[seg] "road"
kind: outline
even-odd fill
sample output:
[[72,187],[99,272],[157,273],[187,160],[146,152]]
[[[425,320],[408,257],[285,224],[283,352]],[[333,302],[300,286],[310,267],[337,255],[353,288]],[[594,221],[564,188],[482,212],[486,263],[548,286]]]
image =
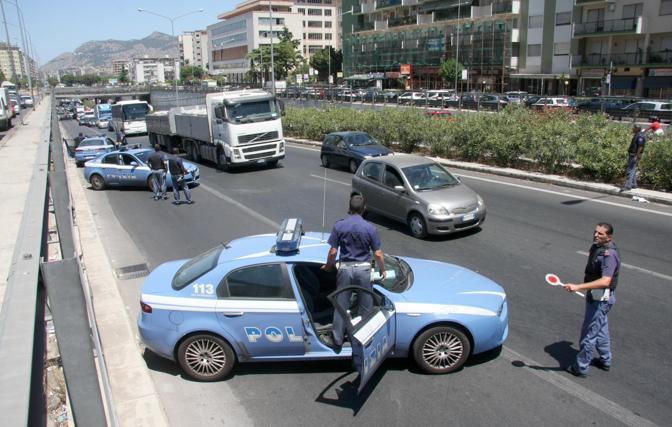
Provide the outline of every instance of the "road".
[[[423,241],[412,238],[404,226],[373,215],[370,219],[379,229],[385,252],[457,263],[484,274],[504,286],[509,298],[510,336],[500,356],[473,358],[464,370],[447,376],[424,376],[407,361],[387,361],[363,396],[355,397],[348,385],[355,375],[342,362],[253,364],[238,366],[231,379],[210,385],[187,380],[172,362],[164,361],[146,350],[144,356],[173,425],[197,424],[210,425],[340,425],[344,424],[439,425],[624,425],[666,425],[672,415],[670,399],[672,335],[669,328],[672,276],[672,220],[670,206],[642,205],[624,199],[536,183],[455,170],[462,180],[485,198],[489,216],[481,230]],[[152,268],[168,260],[191,257],[215,245],[245,235],[272,232],[283,218],[301,216],[307,230],[329,231],[333,222],[346,214],[351,173],[321,168],[316,149],[289,144],[286,159],[277,169],[251,168],[223,173],[208,165],[201,166],[201,185],[193,190],[194,206],[177,206],[151,200],[151,193],[140,191],[91,191],[87,194],[103,228],[125,231],[127,241],[116,231],[109,236],[108,255],[118,263],[134,251]],[[588,379],[575,378],[561,371],[575,356],[584,306],[580,298],[544,284],[544,274],[554,271],[565,281],[580,281],[594,227],[597,221],[612,222],[623,263],[616,304],[609,316],[615,361],[609,374],[592,368]],[[122,292],[131,317],[137,316],[140,280],[127,282]],[[63,122],[70,135],[79,132],[75,122]],[[147,142],[147,137],[137,137],[129,142]]]

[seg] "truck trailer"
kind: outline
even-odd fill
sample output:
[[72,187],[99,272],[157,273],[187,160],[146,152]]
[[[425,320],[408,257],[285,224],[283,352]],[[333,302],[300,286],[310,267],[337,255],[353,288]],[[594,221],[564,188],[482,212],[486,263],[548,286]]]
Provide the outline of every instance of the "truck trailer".
[[155,112],[146,116],[147,130],[151,145],[157,144],[171,153],[175,147],[187,153],[189,159],[196,162],[203,160],[212,161],[221,171],[231,167],[263,162],[274,168],[285,155],[285,145],[282,129],[280,105],[274,96],[263,90],[244,90],[206,94],[206,106],[175,107],[167,111]]

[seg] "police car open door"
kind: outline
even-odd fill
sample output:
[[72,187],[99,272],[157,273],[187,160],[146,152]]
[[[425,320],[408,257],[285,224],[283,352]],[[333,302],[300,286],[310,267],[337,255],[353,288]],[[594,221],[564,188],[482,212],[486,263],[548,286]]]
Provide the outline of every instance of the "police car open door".
[[327,296],[343,319],[346,331],[350,339],[354,364],[359,374],[360,381],[357,393],[361,392],[366,384],[394,347],[396,339],[395,329],[396,325],[394,305],[387,299],[373,291],[354,286],[350,286],[336,291]]

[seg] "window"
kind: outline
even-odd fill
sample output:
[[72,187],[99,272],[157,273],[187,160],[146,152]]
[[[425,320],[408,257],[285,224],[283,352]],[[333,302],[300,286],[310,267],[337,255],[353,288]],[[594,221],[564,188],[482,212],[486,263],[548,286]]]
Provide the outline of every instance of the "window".
[[332,23],[331,21],[327,21],[325,22],[324,23],[324,27],[327,28],[332,28]]
[[[322,50],[322,47],[320,46],[309,46],[308,49],[308,53],[312,55],[313,54]],[[304,47],[305,49],[305,46]]]
[[117,163],[117,154],[113,154],[105,157],[104,158],[102,162],[102,163],[107,164],[111,164],[116,165]]
[[332,16],[332,10],[330,9],[325,9],[324,12],[324,16]]
[[528,28],[542,28],[543,26],[543,15],[534,15],[536,16],[531,16],[529,17],[529,21]]
[[366,164],[362,172],[364,176],[373,180],[379,181],[382,169],[382,164],[375,162],[370,163]]
[[308,33],[308,40],[322,40],[323,38],[322,34],[320,33]]
[[527,55],[529,57],[536,57],[541,56],[541,44],[530,44],[529,46],[528,44]]
[[272,20],[268,17],[259,17],[258,20],[259,25],[268,25],[272,22],[273,25],[279,25],[277,26],[285,25],[285,18],[275,18],[271,21]]
[[403,182],[401,177],[397,171],[393,168],[389,166],[386,166],[385,171],[385,185],[393,189],[396,186],[403,186]]
[[332,40],[332,34],[330,33],[325,33],[324,35],[324,39],[327,40]]
[[176,273],[172,281],[172,286],[174,290],[179,290],[211,270],[216,266],[220,255],[225,246],[224,245],[220,245],[193,258],[183,265]]
[[672,15],[672,0],[661,0],[660,4],[659,15]]
[[570,43],[555,43],[554,46],[554,50],[553,54],[556,55],[568,55],[569,53],[570,47]]
[[120,164],[127,166],[131,166],[131,165],[134,161],[137,165],[137,159],[136,159],[132,156],[128,154],[122,154],[120,155],[122,163]]
[[638,4],[624,5],[623,8],[623,19],[636,18],[642,16],[642,11],[643,7],[642,2]]
[[322,9],[308,9],[308,15],[311,16],[322,16]]
[[[239,269],[229,274],[225,280],[226,284],[227,295],[232,298],[283,299],[293,299],[293,295],[288,285],[283,267],[279,264],[272,264],[268,265],[259,265]],[[218,293],[221,296],[222,287]]]
[[305,15],[305,8],[298,8],[298,13],[300,13],[304,15]]
[[560,13],[556,13],[555,21],[555,25],[557,26],[566,25],[570,25],[571,23],[571,12],[558,12]]
[[322,28],[323,24],[322,21],[308,21],[308,27],[311,28]]

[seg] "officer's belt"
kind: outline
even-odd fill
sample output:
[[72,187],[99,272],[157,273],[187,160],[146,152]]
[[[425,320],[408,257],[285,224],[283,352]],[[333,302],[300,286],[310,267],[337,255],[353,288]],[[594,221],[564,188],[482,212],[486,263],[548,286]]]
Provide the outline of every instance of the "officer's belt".
[[338,264],[338,268],[342,267],[341,266],[345,267],[364,266],[369,266],[371,265],[369,261],[340,261]]

